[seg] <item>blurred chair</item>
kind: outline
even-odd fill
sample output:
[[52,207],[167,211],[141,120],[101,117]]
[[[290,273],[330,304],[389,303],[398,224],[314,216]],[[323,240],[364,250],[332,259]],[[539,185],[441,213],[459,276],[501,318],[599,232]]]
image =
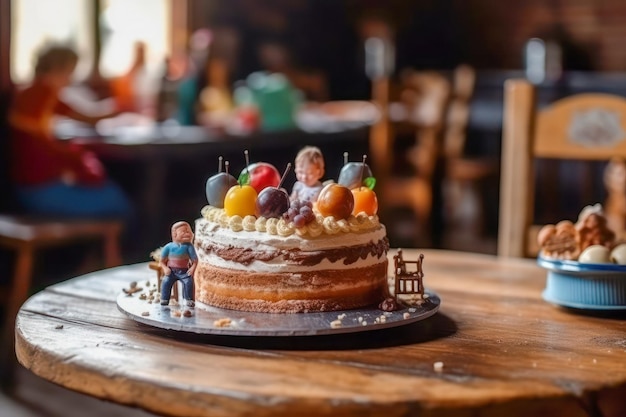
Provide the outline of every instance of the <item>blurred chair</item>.
[[[626,157],[626,99],[614,95],[587,93],[574,95],[558,100],[545,109],[538,110],[535,101],[535,87],[526,80],[507,80],[505,87],[499,220],[498,255],[508,257],[534,256],[537,252],[536,238],[540,226],[533,226],[535,187],[534,163],[539,158],[558,160],[607,161],[616,156]],[[542,178],[548,182],[556,178]]]
[[[394,135],[393,128],[389,120],[389,83],[375,82],[373,92],[374,100],[381,107],[382,117],[372,129],[370,140],[370,148],[373,158],[377,178],[381,184],[379,188],[381,209],[386,211],[397,207],[406,207],[412,210],[420,225],[420,238],[432,241],[432,211],[435,185],[441,182],[436,178],[440,160],[445,112],[450,94],[450,82],[442,75],[433,71],[412,71],[405,73],[400,91],[400,100],[406,111],[406,121],[413,131],[415,141],[406,155],[396,156],[394,149]],[[400,175],[393,169],[396,164],[410,164],[414,175]]]
[[604,170],[603,181],[607,192],[607,196],[604,202],[604,210],[609,228],[616,233],[618,241],[626,241],[626,159],[617,156],[610,159]]
[[112,267],[121,265],[122,261],[119,244],[119,240],[122,229],[122,223],[114,220],[56,220],[37,217],[33,218],[19,215],[0,215],[0,247],[16,251],[16,259],[13,276],[6,291],[1,292],[7,298],[2,302],[6,306],[2,342],[0,349],[0,372],[3,388],[10,388],[14,364],[13,345],[13,337],[15,322],[15,317],[22,303],[27,299],[31,286],[34,268],[36,261],[37,250],[52,247],[56,247],[86,240],[99,239],[103,240],[103,258],[105,267]]
[[467,130],[470,112],[470,101],[474,91],[476,76],[475,70],[470,66],[463,64],[456,67],[452,75],[452,93],[446,113],[445,128],[443,141],[444,177],[445,194],[444,203],[450,218],[457,217],[459,208],[463,206],[463,200],[472,197],[476,205],[476,215],[469,219],[472,224],[472,229],[482,232],[484,228],[485,206],[485,187],[488,181],[495,183],[498,179],[500,161],[497,156],[467,156],[466,149]]

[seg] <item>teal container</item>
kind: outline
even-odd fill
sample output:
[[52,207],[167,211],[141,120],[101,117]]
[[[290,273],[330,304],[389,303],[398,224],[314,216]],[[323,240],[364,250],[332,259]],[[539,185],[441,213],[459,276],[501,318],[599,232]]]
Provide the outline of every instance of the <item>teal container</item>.
[[626,265],[580,263],[576,261],[562,260],[556,260],[539,257],[538,264],[548,270],[547,275],[546,287],[542,295],[545,300],[553,304],[571,308],[587,310],[626,310]]
[[256,72],[249,75],[246,80],[246,85],[237,88],[235,92],[235,102],[237,106],[253,104],[259,111],[261,130],[266,131],[286,130],[296,128],[295,115],[302,101],[302,96],[301,92],[293,87],[284,75],[276,73],[272,74],[264,72]]

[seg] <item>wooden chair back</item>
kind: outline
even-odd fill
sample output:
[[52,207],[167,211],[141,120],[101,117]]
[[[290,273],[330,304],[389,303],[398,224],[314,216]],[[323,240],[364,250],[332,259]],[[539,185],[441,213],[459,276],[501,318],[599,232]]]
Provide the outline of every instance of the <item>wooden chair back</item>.
[[[562,160],[607,161],[616,156],[626,157],[626,99],[614,95],[591,93],[577,94],[558,100],[545,109],[537,109],[535,97],[535,87],[526,80],[508,80],[505,84],[504,113],[503,127],[498,248],[498,255],[509,257],[534,256],[537,252],[536,235],[540,226],[533,226],[535,188],[534,163],[539,158]],[[592,201],[584,204],[596,203]]]
[[[400,123],[392,124],[389,118],[388,109],[392,90],[389,80],[376,80],[373,84],[373,99],[381,108],[383,115],[376,125],[372,127],[370,137],[370,152],[375,167],[382,212],[401,207],[409,208],[413,212],[422,231],[416,239],[416,243],[423,243],[423,239],[430,240],[430,224],[433,201],[433,178],[441,151],[442,133],[445,120],[445,111],[450,93],[450,82],[442,75],[433,71],[410,71],[405,74],[398,95],[407,117]],[[408,128],[415,141],[405,154],[399,155],[395,146],[396,128]],[[413,175],[404,174],[397,164],[409,165]]]
[[476,72],[474,68],[465,64],[460,64],[454,71],[452,77],[452,93],[446,116],[446,124],[444,137],[443,150],[444,155],[448,158],[461,158],[463,155],[470,112],[470,102],[475,88],[476,78]]

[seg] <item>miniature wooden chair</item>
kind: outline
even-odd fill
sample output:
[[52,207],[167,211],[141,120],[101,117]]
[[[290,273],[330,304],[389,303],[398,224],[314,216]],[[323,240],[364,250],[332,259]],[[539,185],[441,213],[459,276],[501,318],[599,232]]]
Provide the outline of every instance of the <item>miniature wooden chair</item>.
[[533,163],[538,158],[562,160],[607,161],[616,156],[626,157],[626,99],[613,95],[589,93],[573,95],[559,100],[541,111],[536,108],[534,86],[525,80],[508,80],[505,84],[504,119],[503,129],[498,250],[498,255],[509,257],[533,256],[538,252],[536,238],[540,226],[533,226],[535,189]]
[[[394,262],[394,269],[395,281],[394,295],[396,299],[396,302],[399,302],[398,297],[400,295],[409,295],[418,294],[422,296],[424,295],[423,279],[423,267],[422,269],[424,255],[421,253],[417,261],[408,261],[404,260],[402,250],[398,250],[397,254],[393,256]],[[411,271],[407,270],[407,264],[415,264],[415,270]]]

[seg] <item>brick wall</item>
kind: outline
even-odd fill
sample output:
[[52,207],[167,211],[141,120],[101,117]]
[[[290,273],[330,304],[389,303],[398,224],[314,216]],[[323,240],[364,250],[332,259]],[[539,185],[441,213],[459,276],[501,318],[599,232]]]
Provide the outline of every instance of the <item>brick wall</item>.
[[[626,71],[626,0],[341,0],[306,0],[289,5],[281,0],[263,0],[275,11],[288,14],[291,9],[308,10],[310,21],[315,19],[315,10],[323,12],[323,30],[307,33],[306,37],[318,43],[325,41],[324,34],[330,30],[332,40],[342,39],[353,30],[359,15],[378,14],[389,19],[397,27],[399,52],[404,54],[401,64],[418,68],[450,68],[465,60],[480,69],[520,69],[523,64],[523,46],[530,37],[556,37],[565,45],[566,69],[591,69],[599,71]],[[260,16],[246,20],[242,13],[253,0],[191,0],[189,17],[192,28],[201,27],[211,22],[216,16],[227,17],[226,21],[240,25],[240,29],[264,23]],[[307,32],[310,25],[296,29]],[[312,59],[313,64],[320,64],[319,59]],[[352,44],[353,49],[361,46]]]
[[463,26],[463,30],[467,35],[465,46],[468,59],[483,68],[519,68],[522,64],[522,49],[526,40],[534,36],[545,37],[552,36],[560,39],[564,43],[570,66],[579,67],[590,65],[590,69],[608,71],[626,71],[626,0],[527,0],[523,1],[465,0],[456,0],[454,5],[458,20]]

